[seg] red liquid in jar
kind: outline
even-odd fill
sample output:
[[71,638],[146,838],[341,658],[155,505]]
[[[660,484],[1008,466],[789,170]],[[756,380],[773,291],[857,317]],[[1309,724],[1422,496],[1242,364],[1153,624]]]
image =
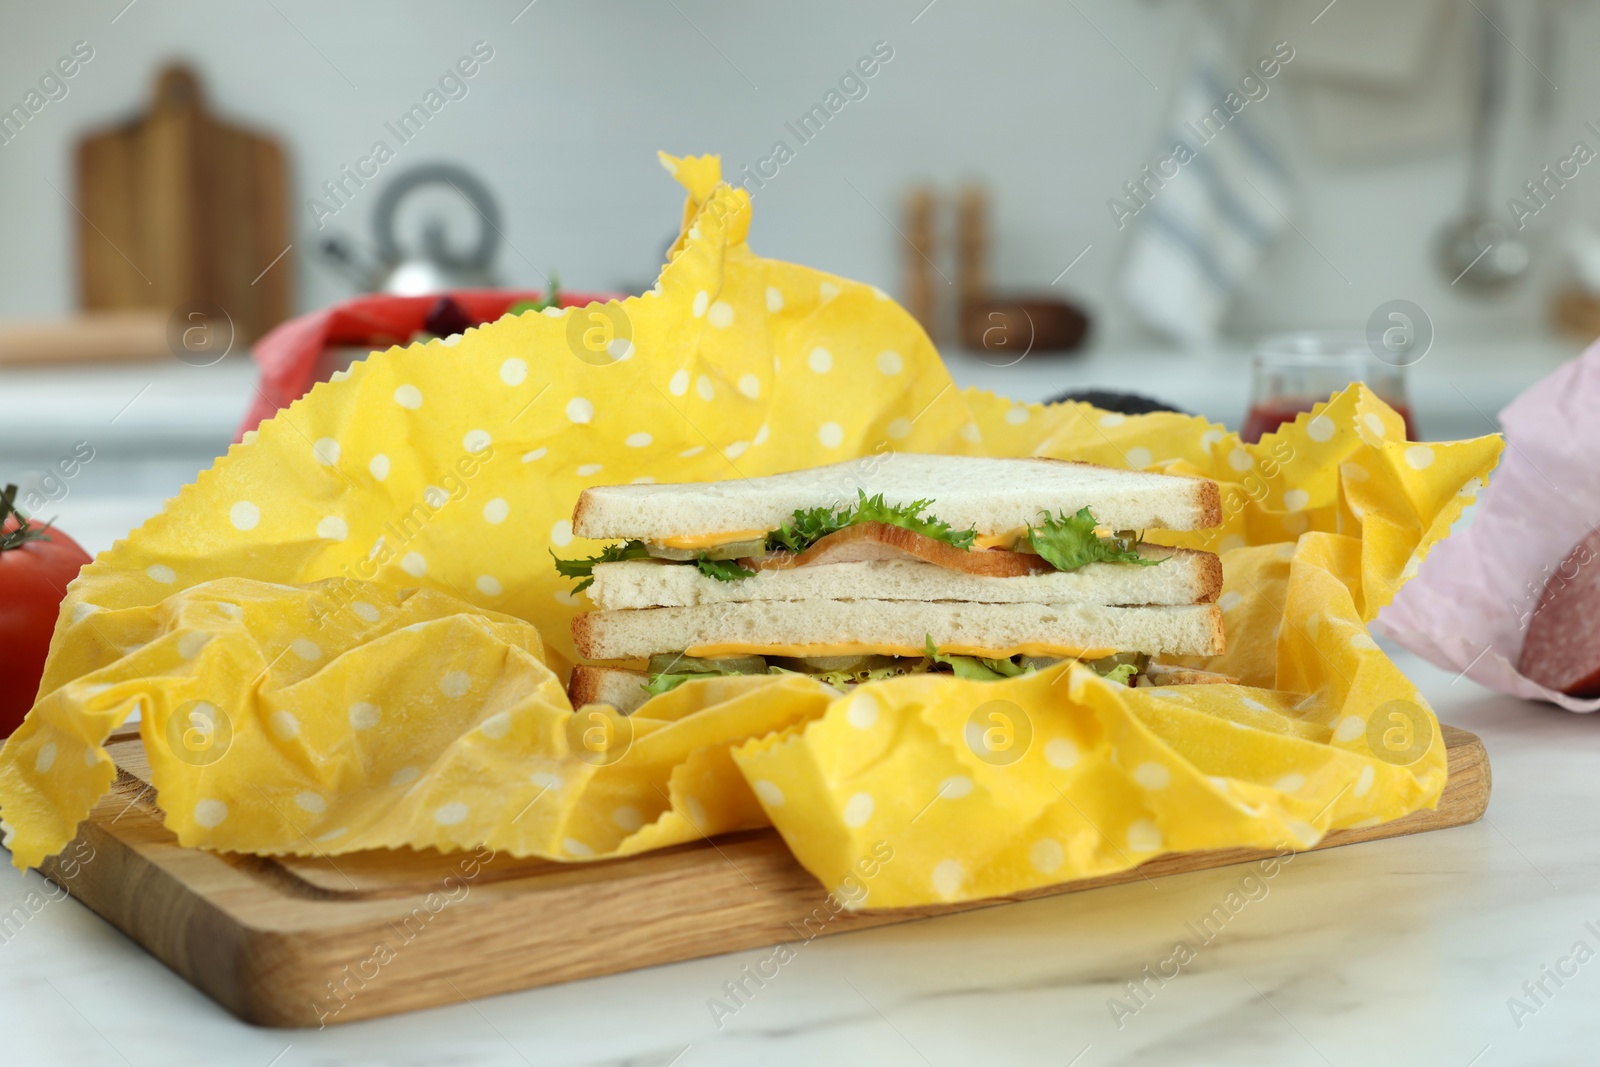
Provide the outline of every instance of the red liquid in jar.
[[[1312,410],[1319,400],[1305,399],[1282,398],[1253,406],[1248,413],[1241,432],[1241,439],[1247,443],[1257,443],[1263,435],[1278,430],[1281,424],[1293,422],[1298,415]],[[1412,414],[1408,404],[1391,402],[1390,406],[1404,419],[1406,438],[1413,441],[1418,439]]]

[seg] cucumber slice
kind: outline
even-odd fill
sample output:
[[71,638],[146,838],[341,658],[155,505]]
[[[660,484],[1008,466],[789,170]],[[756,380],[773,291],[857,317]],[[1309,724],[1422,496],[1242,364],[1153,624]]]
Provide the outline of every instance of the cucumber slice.
[[674,548],[646,542],[645,547],[646,551],[651,557],[665,560],[681,562],[693,561],[699,553],[695,550]]
[[705,551],[706,557],[712,560],[725,560],[749,558],[758,559],[767,554],[765,537],[719,545]]
[[796,672],[810,674],[821,674],[839,672],[857,673],[893,666],[897,663],[897,657],[871,654],[855,654],[853,655],[809,657],[772,657],[773,664]]
[[764,538],[722,544],[706,549],[684,549],[647,542],[645,548],[649,555],[655,558],[681,562],[693,561],[702,555],[711,560],[729,560],[745,558],[761,558],[767,554]]
[[1120,551],[1129,552],[1137,550],[1142,540],[1143,531],[1127,530],[1117,530],[1111,539],[1113,547]]
[[765,674],[768,666],[764,657],[757,655],[711,658],[696,658],[677,653],[666,653],[652,656],[649,662],[648,673],[652,675],[667,674],[696,674],[719,675],[744,674]]

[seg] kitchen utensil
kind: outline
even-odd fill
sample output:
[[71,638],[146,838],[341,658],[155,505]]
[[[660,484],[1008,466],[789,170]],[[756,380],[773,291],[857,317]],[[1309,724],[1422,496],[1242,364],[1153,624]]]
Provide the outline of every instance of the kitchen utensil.
[[956,277],[959,311],[963,323],[974,308],[987,299],[990,291],[988,265],[990,231],[987,193],[983,186],[974,184],[964,187],[958,194],[956,228]]
[[905,307],[931,337],[936,339],[939,334],[932,262],[935,251],[935,199],[932,189],[924,185],[918,185],[909,190],[905,199],[905,212],[907,231],[907,254],[905,258],[906,284]]
[[[156,805],[142,743],[135,732],[106,745],[120,772],[116,785],[81,826],[78,840],[40,869],[236,1016],[257,1025],[309,1027],[386,1015],[505,992],[963,911],[1273,857],[1276,852],[1240,849],[1162,855],[1132,870],[986,901],[895,910],[835,910],[824,904],[828,892],[798,864],[775,831],[759,829],[604,863],[559,863],[484,853],[386,850],[324,858],[229,856],[179,846]],[[1438,805],[1375,827],[1330,831],[1316,849],[1473,823],[1486,811],[1490,790],[1489,763],[1481,740],[1464,730],[1442,725],[1449,775]]]
[[1402,349],[1391,363],[1376,357],[1363,333],[1309,332],[1268,337],[1259,344],[1253,363],[1251,403],[1240,435],[1245,442],[1254,443],[1345,387],[1354,381],[1364,382],[1405,420],[1407,439],[1418,439],[1405,387],[1404,372],[1408,356]]
[[1438,254],[1441,273],[1451,285],[1460,284],[1483,293],[1501,291],[1516,282],[1527,272],[1531,258],[1528,245],[1493,217],[1490,202],[1494,125],[1501,112],[1505,93],[1506,42],[1498,27],[1501,5],[1485,0],[1482,6],[1478,110],[1474,122],[1469,162],[1467,196],[1462,215],[1442,229],[1438,239]]
[[[418,166],[400,174],[384,188],[374,208],[375,263],[365,263],[343,238],[336,235],[325,239],[320,249],[328,262],[352,279],[362,290],[411,296],[438,293],[453,289],[489,288],[496,285],[493,263],[502,234],[499,208],[489,188],[472,173],[454,164],[435,163]],[[473,208],[479,221],[476,241],[465,251],[457,251],[447,239],[442,219],[431,217],[425,221],[420,249],[407,249],[401,245],[396,225],[401,204],[420,188],[443,185],[451,188]]]
[[231,321],[241,348],[290,314],[293,272],[284,153],[271,138],[226,124],[207,111],[197,74],[185,66],[168,66],[160,74],[147,112],[117,127],[85,137],[75,151],[80,303],[88,310],[160,309],[165,314],[198,303],[221,309]]

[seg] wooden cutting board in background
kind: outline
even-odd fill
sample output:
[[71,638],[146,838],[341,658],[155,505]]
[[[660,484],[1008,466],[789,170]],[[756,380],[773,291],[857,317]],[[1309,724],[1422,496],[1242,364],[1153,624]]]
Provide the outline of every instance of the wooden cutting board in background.
[[236,344],[248,344],[289,315],[293,253],[273,262],[290,244],[285,157],[271,138],[224,123],[206,110],[197,76],[188,68],[173,65],[160,72],[149,111],[125,124],[84,138],[78,145],[76,165],[80,295],[85,310],[157,309],[166,314],[188,303],[205,300],[224,309],[234,325]]

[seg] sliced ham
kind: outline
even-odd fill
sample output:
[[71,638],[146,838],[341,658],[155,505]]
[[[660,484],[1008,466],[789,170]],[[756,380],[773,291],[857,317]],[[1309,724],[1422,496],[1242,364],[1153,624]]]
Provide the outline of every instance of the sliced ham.
[[883,560],[916,560],[975,575],[997,577],[1016,577],[1050,572],[1055,568],[1035,554],[996,549],[960,549],[946,542],[897,526],[875,522],[866,522],[853,525],[823,537],[801,553],[773,552],[758,560],[746,558],[740,561],[741,565],[755,570],[778,570],[817,564]]
[[1529,624],[1519,662],[1519,672],[1541,685],[1577,697],[1600,696],[1600,607],[1600,568],[1594,565],[1600,554],[1600,528],[1577,543],[1546,581]]

